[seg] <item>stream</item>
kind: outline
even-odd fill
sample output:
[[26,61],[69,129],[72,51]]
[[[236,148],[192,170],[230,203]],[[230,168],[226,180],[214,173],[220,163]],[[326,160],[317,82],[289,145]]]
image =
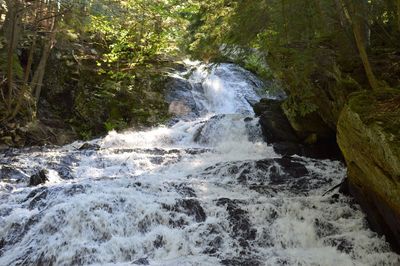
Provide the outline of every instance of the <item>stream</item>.
[[[391,251],[384,239],[369,229],[364,215],[357,204],[336,190],[325,193],[342,181],[346,173],[346,167],[339,161],[319,160],[296,156],[280,156],[263,141],[261,131],[250,104],[264,97],[277,97],[273,95],[262,95],[264,84],[249,72],[233,64],[221,64],[214,66],[191,63],[187,70],[174,73],[173,87],[167,98],[172,112],[180,114],[168,124],[143,131],[110,132],[107,136],[86,143],[77,142],[61,147],[36,147],[6,150],[0,157],[0,265],[400,265],[400,257]],[[42,169],[46,171],[47,183],[29,187],[29,177]]]

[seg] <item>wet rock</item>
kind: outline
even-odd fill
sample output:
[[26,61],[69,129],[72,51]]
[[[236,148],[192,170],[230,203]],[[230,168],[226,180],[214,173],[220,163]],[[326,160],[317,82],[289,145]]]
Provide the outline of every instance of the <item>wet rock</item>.
[[176,228],[183,228],[189,224],[183,217],[178,217],[180,218],[176,219],[175,215],[170,215],[173,216],[169,219],[168,223],[171,227]]
[[69,180],[74,179],[74,176],[72,174],[72,169],[68,166],[63,165],[59,165],[55,167],[54,167],[57,172],[61,178],[65,180]]
[[0,168],[0,180],[5,181],[14,181],[18,182],[26,178],[27,176],[20,170],[10,165],[10,166],[5,165]]
[[196,222],[204,222],[206,219],[206,215],[198,200],[192,199],[179,199],[176,203],[176,204],[172,206],[164,204],[162,206],[163,208],[168,210],[171,211],[180,212],[185,214],[189,216],[193,216]]
[[215,134],[212,134],[217,130],[215,129],[220,129],[220,121],[227,116],[224,114],[220,114],[212,117],[203,125],[199,127],[197,131],[195,133],[193,139],[194,142],[196,142],[204,144],[210,143],[210,142],[215,140]]
[[216,206],[225,206],[227,211],[229,215],[228,219],[230,223],[232,229],[231,234],[240,241],[238,242],[242,248],[248,248],[249,246],[247,240],[255,240],[257,230],[252,228],[248,217],[248,213],[244,210],[243,210],[238,206],[237,201],[226,198],[221,198],[217,200]]
[[225,259],[221,260],[221,262],[223,265],[230,266],[259,266],[263,265],[261,262],[255,259],[251,258],[232,258],[230,259]]
[[[143,149],[142,151],[149,154],[162,156],[163,155],[167,154],[168,152],[169,151],[162,149],[158,148],[154,148],[152,149]],[[173,153],[174,153],[174,151],[170,152]]]
[[182,116],[190,114],[198,115],[200,110],[199,110],[193,95],[192,91],[192,87],[189,81],[185,79],[180,78],[170,77],[170,81],[166,85],[168,92],[166,97],[166,101],[170,104],[169,109],[169,113],[175,115]]
[[78,148],[78,150],[99,150],[100,148],[100,146],[96,144],[87,143],[87,142],[85,143]]
[[182,199],[184,200],[179,200],[175,206],[175,209],[177,209],[182,212],[190,216],[194,216],[196,222],[202,222],[206,220],[206,215],[198,200],[192,199]]
[[300,159],[295,158],[286,156],[281,158],[275,159],[275,162],[277,162],[286,174],[287,174],[294,178],[297,178],[305,176],[309,173],[307,169]]
[[336,234],[338,231],[338,229],[331,223],[325,220],[319,219],[315,219],[314,221],[314,225],[315,231],[318,237],[321,238],[332,235]]
[[43,184],[47,181],[48,181],[47,175],[48,171],[43,169],[39,171],[31,176],[29,180],[29,186],[36,186],[42,184]]
[[161,165],[164,161],[164,157],[160,156],[157,156],[149,158],[149,160],[152,164]]
[[282,101],[269,99],[262,99],[259,103],[254,106],[254,112],[260,116],[259,122],[265,139],[268,143],[273,143],[283,141],[298,142],[299,140],[284,113],[281,107]]
[[63,192],[65,195],[72,196],[77,194],[81,194],[85,192],[87,186],[86,186],[79,184],[73,184],[72,186],[63,190]]
[[17,243],[22,240],[22,239],[29,230],[39,221],[41,217],[39,215],[35,215],[26,220],[20,222],[16,222],[12,224],[4,237],[4,240],[7,245],[13,245]]
[[[0,250],[4,248],[3,247],[7,244],[6,243],[4,239],[3,237],[0,241]],[[1,255],[1,250],[0,253]]]
[[165,244],[165,243],[164,239],[162,235],[157,235],[156,239],[153,242],[154,247],[156,248],[160,248],[164,246]]
[[343,157],[339,148],[335,141],[318,142],[317,144],[307,145],[299,143],[281,141],[283,142],[277,142],[273,144],[274,151],[279,154],[284,156],[288,156],[295,155],[308,157],[318,159],[327,159],[338,160],[343,161]]
[[[327,124],[321,117],[320,113],[315,111],[304,115],[299,115],[298,113],[288,109],[292,106],[284,101],[265,99],[261,99],[261,101],[253,106],[256,115],[260,116],[260,123],[265,129],[263,131],[267,138],[267,142],[290,142],[308,144],[314,144],[324,142],[335,142],[335,125]],[[278,131],[283,128],[282,132]]]
[[217,236],[207,244],[208,246],[203,252],[203,253],[208,254],[214,254],[218,252],[218,251],[221,247],[223,243],[223,240],[221,236]]
[[137,225],[139,232],[143,233],[147,233],[154,224],[162,224],[163,222],[163,217],[161,217],[158,213],[154,213],[152,214],[146,215],[139,221],[138,221]]
[[334,131],[324,124],[324,122],[315,114],[308,118],[302,118],[300,123],[300,118],[296,118],[283,110],[282,105],[283,101],[267,99],[263,99],[253,106],[255,113],[260,117],[259,121],[264,138],[267,143],[273,144],[275,152],[282,155],[297,155],[320,159],[333,159],[338,160],[342,159],[340,150],[336,142]]
[[108,213],[111,214],[113,213],[113,210],[112,205],[105,203],[99,203],[95,204],[89,208],[89,211],[92,212],[100,210]]
[[186,105],[186,103],[182,101],[172,101],[169,106],[168,111],[169,113],[174,115],[181,116],[189,114],[191,111],[190,107]]
[[304,152],[301,144],[293,142],[281,141],[273,144],[274,151],[279,154],[285,156],[297,155],[302,156]]
[[253,109],[254,112],[256,116],[260,116],[264,111],[269,109],[272,102],[273,103],[280,102],[281,104],[281,101],[278,101],[265,98],[262,98],[260,101],[252,105]]
[[96,253],[97,250],[94,248],[84,247],[79,250],[75,251],[75,254],[72,256],[70,265],[87,265],[89,261],[88,262],[88,258],[90,258],[92,263],[96,261],[95,259]]
[[24,202],[28,201],[30,199],[34,198],[34,197],[42,192],[47,190],[48,188],[44,186],[42,187],[40,187],[31,191],[28,195],[24,200]]
[[133,261],[132,264],[139,265],[150,265],[150,264],[147,258],[140,258],[140,259]]
[[38,265],[48,266],[55,265],[56,259],[56,257],[51,255],[48,257],[45,253],[41,253],[37,260],[33,262],[33,260],[31,265],[33,265],[40,266]]
[[193,155],[200,154],[208,152],[212,151],[210,150],[212,149],[198,148],[188,148],[190,149],[185,149],[185,152],[188,154]]
[[199,127],[196,131],[193,136],[193,141],[196,142],[200,142],[200,140],[202,136],[202,132],[205,126],[204,123],[203,125]]
[[246,163],[240,165],[240,170],[236,170],[238,166],[233,166],[228,169],[228,172],[233,173],[237,171],[241,173],[238,174],[238,180],[240,183],[247,184],[256,185],[255,182],[268,182],[268,184],[273,185],[286,184],[290,182],[293,182],[300,178],[307,176],[309,173],[304,164],[300,159],[294,157],[284,156],[286,157],[271,159],[265,159],[256,161],[254,164]]
[[[318,182],[325,184],[330,181],[324,177],[308,170],[305,166],[311,162],[317,166],[318,161],[309,159],[305,160],[299,157],[294,157],[286,156],[281,158],[275,158],[258,160],[253,162],[237,162],[219,163],[206,168],[201,175],[205,177],[210,176],[220,176],[223,178],[228,177],[244,186],[263,194],[273,196],[279,191],[286,191],[298,194],[305,194],[309,193],[311,188],[319,186]],[[311,178],[313,181],[309,182]]]
[[340,237],[336,238],[326,238],[324,241],[325,244],[328,245],[335,247],[338,251],[349,254],[353,251],[354,247],[352,243],[348,240],[344,238]]
[[196,194],[193,188],[187,186],[186,184],[182,183],[180,184],[173,184],[173,186],[177,191],[177,192],[183,196],[188,197],[196,197]]

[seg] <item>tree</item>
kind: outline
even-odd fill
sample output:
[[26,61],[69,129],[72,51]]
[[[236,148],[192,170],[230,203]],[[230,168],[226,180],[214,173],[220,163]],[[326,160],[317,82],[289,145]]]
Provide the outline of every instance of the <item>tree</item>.
[[372,89],[376,91],[380,87],[377,79],[376,78],[369,60],[368,55],[366,48],[368,41],[366,37],[366,31],[368,31],[367,15],[366,14],[367,6],[366,8],[367,3],[363,0],[358,2],[341,0],[342,2],[341,4],[347,15],[347,18],[352,28],[356,44],[358,49],[359,55],[362,61],[369,83]]

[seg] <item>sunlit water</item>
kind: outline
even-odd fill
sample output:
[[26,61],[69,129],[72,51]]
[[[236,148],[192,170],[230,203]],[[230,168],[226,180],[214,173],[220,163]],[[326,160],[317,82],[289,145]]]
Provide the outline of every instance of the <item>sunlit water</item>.
[[[170,125],[139,132],[129,131],[122,133],[111,132],[104,138],[91,141],[93,148],[78,150],[82,143],[77,142],[60,148],[36,148],[8,151],[0,157],[2,178],[0,185],[0,265],[221,265],[399,265],[399,256],[391,252],[387,243],[368,228],[364,216],[358,207],[347,198],[334,192],[323,194],[342,181],[346,170],[340,162],[326,160],[322,161],[299,157],[281,157],[262,141],[257,119],[253,118],[253,112],[250,103],[258,100],[263,84],[248,72],[234,65],[223,64],[209,69],[203,65],[192,66],[193,72],[175,74],[184,88],[178,88],[168,101],[182,112],[181,117]],[[29,176],[40,169],[48,169],[49,182],[34,188],[27,185]]]

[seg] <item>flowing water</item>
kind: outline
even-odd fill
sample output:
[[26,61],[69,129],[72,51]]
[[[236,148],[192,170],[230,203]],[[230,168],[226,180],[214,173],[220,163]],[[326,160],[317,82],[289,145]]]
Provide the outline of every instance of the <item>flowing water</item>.
[[[249,102],[257,101],[263,85],[255,76],[235,65],[223,64],[208,69],[203,65],[192,66],[192,71],[177,74],[168,98],[172,110],[181,115],[168,125],[144,131],[111,132],[105,137],[85,144],[78,142],[62,147],[48,147],[8,150],[0,158],[1,167],[0,198],[0,265],[253,265],[399,265],[399,256],[391,252],[387,243],[368,228],[363,213],[351,200],[335,192],[323,193],[341,182],[345,174],[345,167],[341,162],[297,157],[282,157],[273,152],[273,148],[262,141],[259,127]],[[43,185],[28,187],[29,176],[41,169],[46,169],[49,180]]]

